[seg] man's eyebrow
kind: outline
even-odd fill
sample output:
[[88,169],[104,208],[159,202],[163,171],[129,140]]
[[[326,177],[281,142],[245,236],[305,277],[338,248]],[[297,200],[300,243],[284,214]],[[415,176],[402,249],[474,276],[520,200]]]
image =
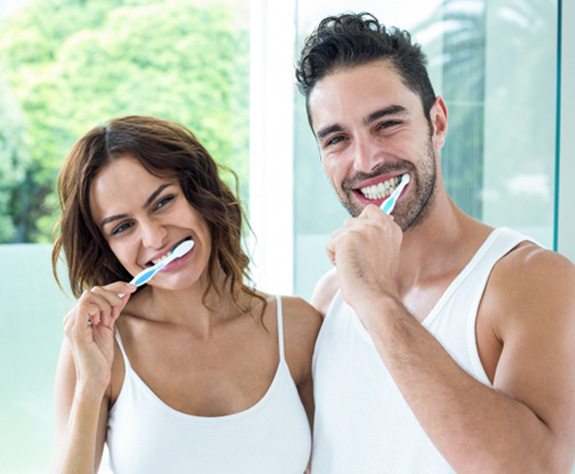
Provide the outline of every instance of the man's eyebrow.
[[332,124],[334,125],[327,126],[319,130],[316,134],[317,138],[320,140],[330,134],[334,132],[339,132],[343,131],[343,127],[338,124]]
[[[392,115],[408,115],[408,110],[404,107],[400,105],[392,105],[387,107],[377,110],[369,114],[364,120],[365,123],[368,124],[385,116]],[[344,130],[342,126],[338,124],[334,124],[325,127],[319,130],[316,134],[317,139],[320,140],[330,134],[336,132],[340,132]]]
[[392,105],[375,111],[370,114],[365,118],[364,123],[368,124],[385,116],[392,115],[408,115],[408,110],[404,107],[400,105]]
[[[171,183],[167,183],[159,186],[148,198],[144,204],[145,209],[149,208],[160,193],[166,188],[171,185]],[[128,217],[128,214],[124,213],[110,216],[105,218],[101,221],[100,226],[103,227],[108,224],[114,221]]]

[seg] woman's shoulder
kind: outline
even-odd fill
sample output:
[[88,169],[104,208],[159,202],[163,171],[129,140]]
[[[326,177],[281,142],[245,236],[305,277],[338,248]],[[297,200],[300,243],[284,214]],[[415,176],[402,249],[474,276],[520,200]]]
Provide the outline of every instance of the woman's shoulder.
[[304,298],[297,296],[292,296],[280,295],[283,313],[284,325],[288,324],[305,329],[318,331],[322,321],[320,313],[309,303]]
[[321,315],[317,310],[301,297],[293,296],[281,296],[281,300],[283,316],[284,337],[288,359],[297,359],[301,358],[302,363],[307,364],[311,358],[317,337],[322,321]]
[[292,324],[299,325],[321,325],[321,315],[311,304],[302,297],[298,296],[279,294],[273,294],[258,292],[258,295],[266,301],[266,311],[271,317],[275,319],[277,314],[278,309],[276,304],[278,300],[281,305],[283,318],[285,324],[287,318]]
[[316,340],[318,335],[322,320],[321,316],[318,311],[301,297],[293,296],[287,296],[281,295],[281,301],[283,317],[283,328],[285,348],[285,355],[294,379],[298,385],[303,381],[308,379],[311,369],[311,362]]

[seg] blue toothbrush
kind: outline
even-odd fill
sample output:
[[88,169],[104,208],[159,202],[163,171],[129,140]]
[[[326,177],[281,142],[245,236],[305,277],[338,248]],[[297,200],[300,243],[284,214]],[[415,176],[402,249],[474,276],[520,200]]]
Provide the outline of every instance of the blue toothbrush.
[[381,204],[380,208],[384,213],[389,214],[393,211],[398,198],[405,187],[410,181],[410,177],[408,173],[401,176],[401,180],[399,184],[392,194]]
[[194,240],[186,240],[178,245],[167,258],[149,268],[146,269],[137,274],[129,283],[139,287],[145,284],[159,272],[174,260],[181,257],[189,252],[194,247]]

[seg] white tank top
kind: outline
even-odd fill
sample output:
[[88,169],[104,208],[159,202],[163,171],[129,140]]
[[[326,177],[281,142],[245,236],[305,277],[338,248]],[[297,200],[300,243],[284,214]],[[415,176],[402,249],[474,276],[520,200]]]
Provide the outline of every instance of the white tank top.
[[114,474],[174,474],[178,473],[219,474],[233,473],[290,474],[302,474],[306,468],[311,450],[311,435],[307,416],[285,359],[281,298],[276,297],[279,347],[279,362],[275,375],[267,392],[255,405],[243,411],[226,416],[206,417],[189,415],[178,411],[165,404],[143,381],[131,367],[118,331],[116,337],[120,346],[125,366],[125,375],[120,394],[109,414],[106,443],[108,447],[110,468]]
[[[330,305],[316,343],[313,364],[315,414],[312,465],[312,474],[445,473],[453,471],[428,437],[406,403],[379,355],[367,331],[355,313],[338,293]],[[518,244],[529,239],[511,229],[499,228],[492,232],[463,270],[451,283],[422,324],[443,346],[465,371],[486,385],[491,385],[479,359],[475,333],[476,315],[485,286],[494,264]]]

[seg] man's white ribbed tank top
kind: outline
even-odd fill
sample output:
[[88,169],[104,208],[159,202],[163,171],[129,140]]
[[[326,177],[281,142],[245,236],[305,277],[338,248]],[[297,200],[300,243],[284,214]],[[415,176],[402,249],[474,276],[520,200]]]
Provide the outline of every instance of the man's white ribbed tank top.
[[177,411],[166,404],[147,386],[131,367],[118,332],[117,337],[125,364],[125,375],[121,392],[109,415],[107,434],[110,468],[116,474],[174,474],[179,473],[224,474],[228,473],[241,474],[299,474],[303,473],[307,465],[311,448],[311,434],[307,417],[285,359],[281,297],[276,296],[279,346],[279,363],[275,375],[267,392],[255,405],[243,411],[226,416],[208,417],[194,416]]
[[[373,474],[380,473],[417,474],[453,472],[426,434],[409,408],[382,361],[367,331],[355,313],[338,293],[332,302],[320,331],[316,345],[313,364],[315,412],[312,465],[312,474]],[[475,335],[475,324],[478,307],[491,270],[497,261],[522,241],[530,239],[508,228],[499,228],[492,232],[467,265],[448,287],[422,324],[435,337],[462,368],[482,383],[490,385],[478,354]],[[437,387],[426,387],[430,391]]]

